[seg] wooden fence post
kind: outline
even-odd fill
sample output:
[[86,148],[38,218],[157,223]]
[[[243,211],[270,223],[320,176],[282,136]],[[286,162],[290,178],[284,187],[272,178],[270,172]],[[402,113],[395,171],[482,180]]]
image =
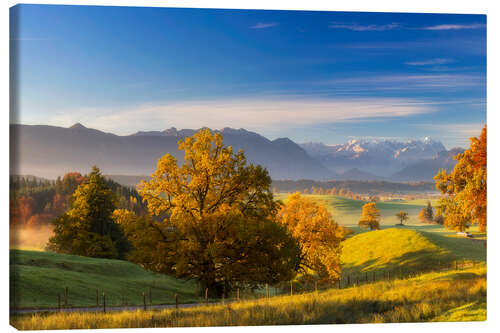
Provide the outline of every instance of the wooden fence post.
[[143,308],[145,312],[146,309],[146,295],[144,291],[142,292],[143,300]]
[[98,289],[96,289],[96,307],[99,307],[99,300]]
[[319,291],[318,290],[317,285],[317,281],[315,281],[315,292]]
[[225,302],[225,296],[223,292],[222,297],[222,303],[224,306]]
[[372,274],[372,282],[375,282],[376,278],[375,280],[375,271],[373,271]]
[[68,287],[65,287],[65,299],[64,303],[66,307],[68,304]]
[[62,295],[58,294],[58,312],[62,311],[61,310],[61,296]]
[[151,307],[152,305],[152,296],[151,287],[149,287],[149,301]]
[[266,298],[270,299],[269,298],[269,286],[266,282]]
[[103,291],[102,295],[103,303],[103,311],[105,314],[106,310],[106,301],[105,294]]
[[347,287],[349,287],[350,283],[350,276],[348,273],[347,278]]
[[290,296],[293,296],[293,282],[294,281],[290,280]]
[[206,288],[205,291],[205,303],[208,304],[208,288]]
[[178,309],[178,294],[175,294],[175,308]]
[[455,270],[458,270],[458,262],[459,261],[455,260]]
[[241,300],[240,299],[240,290],[241,289],[237,288],[237,301]]

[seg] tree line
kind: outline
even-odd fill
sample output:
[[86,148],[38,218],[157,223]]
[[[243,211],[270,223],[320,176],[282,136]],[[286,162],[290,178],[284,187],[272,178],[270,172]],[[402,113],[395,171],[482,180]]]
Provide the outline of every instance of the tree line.
[[[24,176],[14,175],[10,177],[10,223],[13,227],[20,226],[35,227],[45,225],[49,225],[53,219],[59,216],[67,211],[71,204],[73,194],[79,185],[83,183],[88,177],[77,172],[70,172],[61,177],[59,177],[55,180],[48,180],[31,176]],[[144,214],[146,209],[141,199],[139,194],[135,189],[123,186],[109,179],[104,179],[106,185],[116,194],[119,207],[132,210],[138,214]]]

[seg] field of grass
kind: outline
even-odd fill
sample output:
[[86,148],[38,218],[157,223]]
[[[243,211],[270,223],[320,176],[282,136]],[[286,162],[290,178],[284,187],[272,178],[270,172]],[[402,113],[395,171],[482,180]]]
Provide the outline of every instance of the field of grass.
[[199,301],[196,284],[192,282],[187,282],[147,271],[130,262],[118,260],[99,259],[37,251],[10,250],[10,308],[49,308],[58,306],[58,295],[63,295],[68,286],[68,302],[70,306],[96,306],[96,288],[100,294],[105,291],[107,306],[123,305],[124,299],[128,305],[143,305],[142,291],[147,293],[147,300],[149,304],[149,288],[151,291],[153,304],[174,304],[174,294],[179,294],[179,302],[186,303]]
[[445,234],[426,231],[421,231],[404,227],[397,227],[361,233],[347,239],[342,243],[342,274],[357,274],[366,272],[397,271],[411,272],[428,270],[438,267],[453,267],[455,260],[479,261],[486,262],[486,251],[483,242],[471,239],[447,237]]
[[[402,210],[409,214],[409,219],[405,223],[405,228],[409,228],[421,231],[429,232],[451,237],[457,237],[455,231],[449,230],[440,225],[421,223],[418,219],[418,212],[427,205],[428,200],[422,199],[416,200],[377,202],[377,206],[381,213],[381,229],[391,228],[400,223],[395,214]],[[358,224],[362,208],[366,201],[352,199],[338,196],[326,195],[317,195],[307,194],[303,196],[313,199],[318,202],[323,203],[338,224],[348,227],[356,233],[366,232],[366,230],[359,228]],[[487,235],[483,232],[479,232],[478,225],[473,225],[467,230],[472,234],[476,240],[485,240]],[[285,202],[289,194],[287,193],[277,193],[274,197]],[[430,200],[434,208],[437,204],[437,200]]]
[[450,321],[479,321],[486,320],[486,269],[484,265],[460,271],[452,271],[424,274],[408,279],[378,282],[344,289],[334,289],[291,296],[282,296],[265,299],[238,302],[224,305],[213,305],[188,308],[122,312],[118,313],[63,313],[10,316],[12,326],[22,330],[55,329],[129,328],[152,327],[221,326],[279,325],[353,323]]
[[[363,205],[368,202],[338,196],[326,195],[317,195],[307,194],[303,196],[313,199],[318,202],[322,202],[333,216],[337,223],[351,227],[357,226]],[[421,199],[416,200],[377,202],[377,206],[381,212],[381,225],[393,225],[400,222],[394,215],[402,210],[406,211],[409,215],[409,220],[405,223],[410,224],[419,224],[418,217],[419,211],[427,205],[427,200]],[[274,196],[285,202],[289,194],[287,193],[279,193]],[[437,200],[431,200],[432,205],[436,204]]]

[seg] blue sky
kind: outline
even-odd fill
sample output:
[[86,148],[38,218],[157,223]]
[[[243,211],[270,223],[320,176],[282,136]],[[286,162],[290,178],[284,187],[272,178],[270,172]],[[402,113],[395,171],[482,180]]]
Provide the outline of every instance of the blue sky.
[[486,15],[469,15],[226,10],[120,7],[22,5],[11,8],[11,49],[15,58],[13,66],[18,94],[14,104],[18,114],[11,120],[16,123],[67,126],[79,121],[86,126],[122,135],[130,134],[140,130],[162,130],[167,128],[232,127],[253,130],[269,138],[288,137],[297,142],[319,141],[328,144],[342,143],[353,138],[393,138],[401,140],[428,136],[442,141],[448,148],[467,145],[469,136],[478,135],[486,120]]

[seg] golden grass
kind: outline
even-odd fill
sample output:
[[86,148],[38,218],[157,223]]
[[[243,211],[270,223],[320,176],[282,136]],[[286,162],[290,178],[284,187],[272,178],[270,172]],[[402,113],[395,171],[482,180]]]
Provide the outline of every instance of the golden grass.
[[426,274],[407,280],[381,281],[357,287],[291,296],[284,296],[220,305],[214,305],[153,311],[136,311],[109,313],[64,313],[11,316],[11,325],[22,330],[115,328],[166,327],[279,325],[351,323],[444,321],[486,320],[486,268],[484,264],[478,267],[465,270]]
[[380,274],[386,271],[409,273],[434,270],[438,268],[451,267],[455,266],[455,260],[480,261],[485,261],[486,250],[481,242],[468,239],[459,239],[447,237],[436,233],[432,233],[402,228],[389,228],[387,229],[360,233],[342,242],[342,275],[353,274],[361,274],[365,272],[374,272]]

